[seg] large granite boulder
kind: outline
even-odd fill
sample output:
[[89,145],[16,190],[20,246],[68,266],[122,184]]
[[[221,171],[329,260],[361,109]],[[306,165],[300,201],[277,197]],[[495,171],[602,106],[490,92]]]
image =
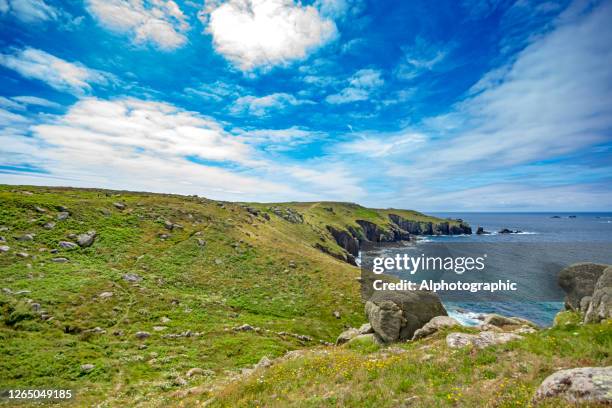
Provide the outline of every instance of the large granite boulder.
[[612,266],[605,269],[597,281],[587,309],[585,314],[584,321],[586,323],[597,323],[601,321],[612,317]]
[[391,342],[411,339],[417,329],[421,328],[433,318],[437,316],[444,316],[448,315],[436,293],[422,291],[376,291],[366,303],[365,308],[366,315],[375,333],[385,342]]
[[538,403],[548,398],[561,398],[572,404],[582,404],[586,403],[595,404],[612,404],[612,366],[607,367],[586,367],[562,370],[551,375],[544,380],[534,395],[533,402]]
[[563,269],[559,274],[558,282],[562,289],[566,292],[565,305],[566,309],[580,311],[581,300],[586,296],[592,296],[597,281],[607,267],[607,265],[591,263],[577,263]]

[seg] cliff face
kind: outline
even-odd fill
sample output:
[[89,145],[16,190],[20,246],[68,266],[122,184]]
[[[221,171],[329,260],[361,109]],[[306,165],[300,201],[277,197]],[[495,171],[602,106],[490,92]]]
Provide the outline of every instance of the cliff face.
[[348,226],[345,230],[327,226],[328,231],[330,232],[337,244],[348,253],[347,262],[354,264],[354,257],[358,256],[360,245],[366,242],[396,242],[410,240],[411,236],[428,235],[451,235],[472,234],[472,230],[470,226],[461,221],[448,221],[444,220],[436,221],[420,221],[407,219],[397,214],[390,213],[388,216],[389,223],[385,224],[360,219],[354,220],[358,227],[352,226]]

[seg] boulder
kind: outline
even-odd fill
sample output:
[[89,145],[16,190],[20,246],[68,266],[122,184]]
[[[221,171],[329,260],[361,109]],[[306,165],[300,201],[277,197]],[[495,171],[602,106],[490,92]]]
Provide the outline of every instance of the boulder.
[[60,241],[59,244],[60,247],[64,249],[68,249],[68,250],[77,248],[78,246],[78,245],[72,242],[66,241]]
[[115,208],[119,209],[120,210],[124,210],[126,207],[126,205],[122,203],[118,202],[114,202],[113,204]]
[[359,329],[358,328],[359,334],[366,334],[373,333],[374,331],[371,325],[372,324],[366,323],[362,325],[361,325]]
[[522,339],[523,337],[517,334],[503,332],[483,331],[478,334],[456,333],[452,333],[447,336],[446,341],[449,348],[462,348],[470,345],[476,348],[482,349],[492,345],[504,344],[510,341]]
[[142,277],[136,274],[132,273],[127,273],[122,276],[123,279],[129,282],[138,282],[142,281]]
[[588,308],[585,313],[584,322],[587,323],[596,323],[609,318],[612,318],[612,266],[605,269],[600,277],[597,281]]
[[563,269],[559,274],[558,281],[560,286],[566,292],[565,303],[566,310],[580,310],[580,301],[586,296],[592,296],[597,281],[607,267],[607,265],[591,263],[577,263]]
[[538,388],[533,398],[533,402],[538,403],[548,398],[559,398],[563,399],[571,404],[612,404],[612,366],[607,367],[586,367],[560,370],[546,378]]
[[416,340],[427,337],[446,327],[453,327],[461,325],[457,320],[451,317],[447,316],[437,316],[433,318],[421,328],[415,331],[412,340]]
[[84,248],[92,245],[96,237],[96,231],[91,230],[86,233],[81,234],[76,237],[78,245]]
[[8,252],[10,249],[10,247],[5,245],[1,245],[3,246],[0,246],[0,252]]
[[135,333],[135,337],[138,339],[143,340],[149,337],[150,337],[150,333],[149,333],[145,331],[139,331]]
[[87,363],[89,364],[84,364],[80,367],[82,372],[87,373],[91,371],[95,368],[95,365],[93,364],[91,364]]
[[359,336],[360,334],[359,330],[354,328],[350,328],[345,331],[341,333],[338,337],[336,341],[336,345],[341,345],[348,342],[353,338]]
[[68,212],[61,212],[57,214],[56,218],[58,221],[62,221],[67,219],[70,215]]
[[503,327],[509,325],[525,325],[538,328],[538,326],[534,323],[526,319],[521,318],[517,317],[508,317],[492,313],[494,314],[489,314],[485,315],[484,319],[483,324],[490,325],[498,327]]
[[438,295],[434,293],[422,291],[388,292],[376,291],[366,303],[365,308],[366,315],[375,333],[379,335],[383,341],[388,342],[407,340],[411,339],[417,329],[421,328],[434,317],[447,315]]
[[214,371],[208,369],[204,369],[196,367],[190,369],[186,372],[185,376],[189,378],[196,376],[214,376]]

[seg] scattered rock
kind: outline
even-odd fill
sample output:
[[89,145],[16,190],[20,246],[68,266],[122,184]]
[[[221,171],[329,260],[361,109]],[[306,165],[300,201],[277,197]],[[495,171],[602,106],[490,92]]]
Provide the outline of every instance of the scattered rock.
[[161,331],[165,330],[168,328],[165,326],[153,326],[153,330],[158,332]]
[[165,222],[164,220],[164,227],[168,230],[172,231],[174,227],[174,224],[171,222],[166,220]]
[[365,311],[373,330],[386,342],[411,339],[417,329],[421,328],[434,317],[448,315],[436,293],[415,291],[397,292],[378,291],[366,302]]
[[95,367],[95,365],[93,364],[84,364],[80,366],[81,371],[87,373],[91,372]]
[[197,239],[198,246],[203,247],[206,245],[206,241],[205,240],[201,238],[197,238],[196,241]]
[[38,206],[35,206],[34,208],[36,212],[42,213],[46,213],[46,209],[43,208]]
[[106,332],[107,331],[99,327],[94,327],[96,328],[86,330],[83,332],[88,333],[101,334],[105,334]]
[[1,245],[3,246],[0,246],[0,252],[4,253],[9,251],[10,249],[10,247],[5,245]]
[[150,333],[145,331],[139,331],[135,333],[135,337],[138,339],[142,340],[147,338],[150,337]]
[[60,247],[64,249],[68,249],[68,250],[77,248],[78,246],[78,245],[72,242],[66,241],[60,241],[59,244]]
[[40,303],[33,303],[30,305],[33,311],[38,312],[41,310],[41,306]]
[[612,366],[606,367],[585,367],[561,370],[551,375],[544,380],[537,390],[533,398],[533,403],[538,403],[548,398],[561,398],[572,404],[592,403],[599,404],[608,404],[612,403]]
[[81,234],[77,236],[77,241],[78,245],[84,248],[92,245],[97,235],[96,231],[92,230],[91,230],[86,233]]
[[18,241],[26,242],[27,241],[31,241],[34,239],[32,234],[25,234],[21,235],[14,238]]
[[447,345],[451,348],[462,348],[470,345],[477,348],[481,349],[492,345],[503,344],[510,341],[522,339],[523,337],[517,334],[512,333],[500,332],[484,331],[478,334],[456,333],[449,334],[446,338]]
[[606,319],[612,318],[612,265],[604,270],[602,274],[597,281],[594,290],[593,294],[584,318],[584,323],[596,323]]
[[560,271],[558,281],[562,289],[566,292],[565,303],[566,309],[580,311],[580,301],[586,296],[592,296],[595,288],[597,281],[607,267],[607,265],[591,263],[576,263]]
[[118,202],[114,202],[113,205],[116,208],[120,210],[124,210],[126,207],[127,206],[123,203]]
[[55,258],[52,258],[51,261],[57,263],[65,263],[69,262],[69,259],[64,257],[59,257]]
[[4,236],[0,236],[0,242],[6,242],[6,238]]
[[333,315],[336,319],[340,319],[341,317],[341,315],[339,311],[335,311],[334,310]]
[[214,376],[215,372],[211,370],[195,367],[190,369],[186,372],[185,376],[189,378],[196,376]]
[[50,221],[46,223],[43,226],[44,229],[50,230],[54,228],[56,224],[55,223],[55,222]]
[[187,384],[187,381],[181,377],[179,376],[177,376],[173,381],[173,385],[178,386],[183,386]]
[[457,320],[451,317],[447,316],[437,316],[433,318],[421,328],[415,331],[412,340],[416,340],[427,337],[435,333],[441,329],[448,327],[453,327],[461,325]]
[[491,233],[487,231],[482,227],[480,225],[477,229],[477,230],[476,234],[479,235],[486,235]]
[[252,326],[248,324],[243,324],[243,325],[233,328],[234,331],[252,331],[256,329]]
[[522,232],[523,231],[517,230],[512,230],[507,228],[503,228],[503,229],[497,232],[500,234],[517,234]]
[[20,252],[15,255],[19,257],[25,258],[29,257],[29,254],[25,252]]
[[170,319],[169,318],[164,316],[165,317],[160,318],[160,321],[163,323],[168,323],[172,320]]
[[261,368],[265,368],[270,367],[273,363],[274,362],[267,357],[265,356],[260,359],[260,361],[253,367],[256,369]]
[[132,273],[129,273],[122,275],[122,277],[125,281],[136,283],[134,282],[138,282],[142,281],[143,278],[140,276],[136,274]]
[[106,291],[108,292],[103,292],[98,295],[98,297],[104,299],[112,297],[114,294],[115,293],[111,292]]
[[521,318],[517,317],[508,317],[497,314],[491,313],[493,314],[486,314],[482,323],[498,327],[503,327],[509,325],[525,325],[533,327],[538,327],[536,324],[526,319]]
[[349,328],[343,332],[339,335],[336,341],[336,345],[341,345],[348,342],[352,339],[360,335],[361,334],[358,329],[353,328]]
[[66,220],[70,216],[69,212],[65,212],[65,211],[57,214],[56,218],[58,221],[62,221]]

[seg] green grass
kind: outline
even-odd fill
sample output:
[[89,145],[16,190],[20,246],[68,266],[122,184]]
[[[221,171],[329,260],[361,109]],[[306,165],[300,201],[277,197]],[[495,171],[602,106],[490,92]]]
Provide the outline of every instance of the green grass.
[[[314,248],[317,242],[334,253],[342,253],[325,226],[344,228],[357,225],[355,220],[364,219],[379,223],[383,229],[389,222],[385,212],[345,203],[248,204],[268,213],[271,219],[250,216],[243,204],[218,202],[196,197],[84,189],[19,186],[0,186],[0,225],[11,251],[0,255],[0,286],[13,292],[0,292],[0,373],[0,388],[61,386],[75,389],[78,397],[71,402],[76,406],[105,402],[112,404],[145,402],[151,396],[181,389],[172,382],[193,366],[213,370],[220,377],[226,376],[225,370],[237,370],[254,364],[263,356],[276,357],[290,350],[316,346],[321,341],[333,341],[345,326],[357,326],[365,321],[357,281],[359,270]],[[91,230],[97,230],[97,239],[92,247],[49,253],[64,239]],[[270,212],[271,205],[290,207],[304,216],[303,224],[292,224]],[[202,333],[198,337],[162,338],[164,334],[188,331]],[[236,332],[231,329],[246,323],[263,329],[259,332]],[[30,304],[37,303],[53,318],[44,322]],[[311,336],[313,341],[302,341],[291,336],[279,336],[278,331]],[[61,205],[68,208],[71,216],[63,221],[55,220]],[[142,282],[130,283],[121,277],[129,272],[143,277]],[[163,220],[181,224],[185,228],[166,231]],[[136,331],[149,331],[152,336],[145,340],[135,339]],[[14,238],[26,233],[35,234],[33,241],[19,241]],[[79,366],[90,362],[96,369],[84,374]],[[189,379],[189,387],[210,380],[198,377]],[[105,335],[87,332],[97,326],[106,331]],[[104,300],[97,296],[103,292],[113,292],[113,296]],[[68,257],[69,263],[51,262],[56,257]],[[114,202],[126,203],[126,210],[116,209]],[[42,228],[49,220],[56,224],[52,230]],[[168,326],[163,332],[154,331],[153,326]],[[17,252],[28,252],[29,258],[16,257]],[[197,237],[206,240],[205,247],[198,246]],[[166,240],[159,239],[161,232],[172,235]],[[341,319],[334,318],[333,311],[341,312]],[[21,290],[31,291],[20,295],[12,294]]]
[[[12,186],[0,186],[0,227],[11,251],[0,254],[0,287],[11,291],[0,291],[0,388],[71,388],[77,397],[60,406],[173,406],[179,402],[190,407],[212,398],[213,406],[395,406],[415,395],[414,406],[483,406],[519,406],[529,399],[537,383],[557,366],[610,365],[610,325],[581,326],[573,316],[566,316],[559,327],[529,336],[527,340],[484,351],[450,351],[444,347],[442,334],[432,339],[400,346],[408,351],[399,355],[368,342],[356,342],[341,348],[319,346],[321,340],[332,342],[346,326],[358,327],[365,320],[358,283],[359,269],[315,249],[317,243],[336,253],[342,252],[327,229],[328,225],[344,229],[357,226],[356,220],[366,220],[388,229],[390,212],[418,222],[441,222],[436,218],[408,210],[379,210],[337,202],[264,204],[221,203],[197,197],[82,189]],[[303,357],[281,363],[236,382],[231,380],[243,368],[250,367],[264,356],[275,358],[298,348],[308,350]],[[91,247],[50,253],[64,239],[94,229],[99,236]],[[272,205],[294,209],[304,216],[304,223],[293,224],[273,214]],[[185,372],[194,367],[212,370],[216,375],[187,378]],[[55,221],[60,206],[66,206],[72,215],[65,221]],[[247,204],[269,214],[269,220],[248,214]],[[44,321],[31,305],[35,302],[53,318]],[[128,273],[140,275],[143,280],[134,284],[121,278]],[[231,329],[246,323],[261,330],[238,332]],[[164,338],[165,334],[179,334],[188,330],[200,336]],[[181,224],[184,228],[166,231],[163,220]],[[33,241],[19,241],[14,238],[26,233],[35,234]],[[152,336],[141,341],[134,336],[137,331],[148,331]],[[310,342],[279,332],[311,336]],[[95,364],[93,371],[82,372],[82,364]],[[114,208],[115,201],[127,204],[125,211]],[[70,258],[68,263],[51,262],[56,257]],[[43,229],[44,224],[55,219],[54,229]],[[111,298],[100,299],[101,292],[114,292]],[[28,252],[29,258],[16,257],[17,252]],[[105,334],[89,332],[99,326]],[[153,326],[167,326],[163,331],[154,331]],[[160,233],[171,234],[167,240],[160,239]],[[197,238],[206,240],[206,246],[198,245]],[[341,319],[334,318],[333,311],[340,311]],[[16,296],[18,290],[30,291]]]
[[[209,400],[214,407],[247,407],[254,406],[277,407],[293,406],[300,407],[338,407],[349,406],[372,407],[396,407],[408,402],[410,407],[477,407],[528,407],[535,391],[544,378],[559,369],[583,366],[604,366],[612,364],[612,323],[608,321],[597,325],[565,325],[527,335],[521,340],[480,350],[470,348],[455,350],[447,348],[444,339],[449,331],[439,332],[431,338],[403,344],[390,349],[379,349],[366,344],[350,345],[330,350],[314,350],[299,358],[280,362],[268,369],[257,372],[247,379],[226,384],[218,391],[204,392],[185,401],[188,406],[197,406],[199,402]],[[540,405],[547,407],[572,407],[576,405],[555,399]]]

